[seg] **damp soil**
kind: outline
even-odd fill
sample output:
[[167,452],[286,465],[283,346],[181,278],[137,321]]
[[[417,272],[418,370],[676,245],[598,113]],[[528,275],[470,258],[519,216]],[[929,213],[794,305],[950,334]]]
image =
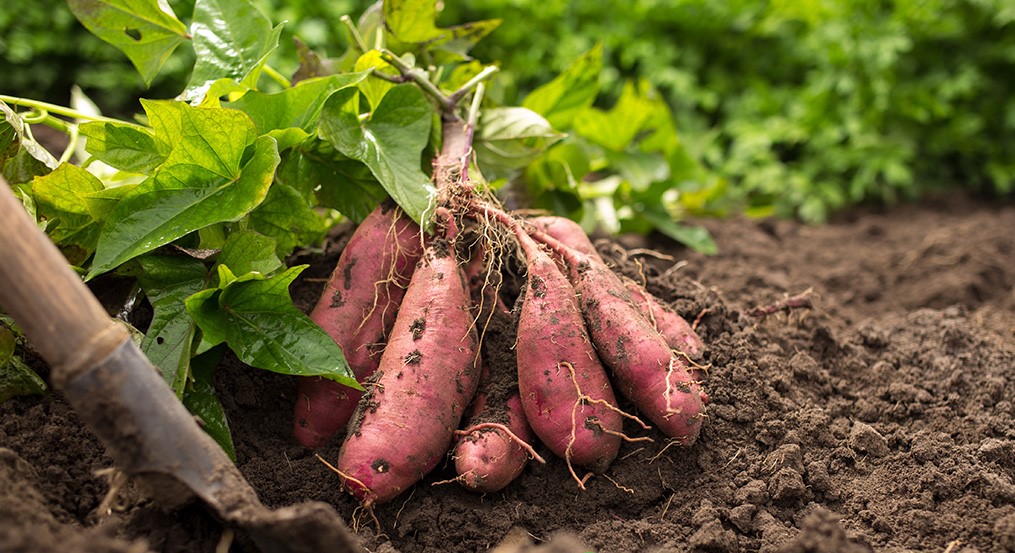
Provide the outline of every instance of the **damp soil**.
[[[853,211],[821,228],[783,220],[703,220],[717,240],[721,253],[707,258],[658,237],[598,241],[597,246],[619,271],[645,281],[649,290],[694,322],[708,347],[710,405],[701,438],[690,447],[668,446],[661,435],[631,427],[624,430],[656,441],[626,443],[606,476],[592,478],[581,492],[564,464],[540,448],[548,464],[532,464],[503,492],[478,496],[454,484],[433,485],[453,476],[445,463],[410,491],[374,511],[381,529],[339,488],[338,478],[291,437],[294,380],[226,360],[215,380],[234,432],[240,468],[269,507],[314,500],[330,503],[354,526],[366,551],[430,552],[515,551],[551,540],[553,551],[712,551],[813,552],[856,551],[1013,552],[1015,542],[1015,206],[951,196],[887,209]],[[109,486],[102,471],[112,465],[99,444],[57,393],[14,399],[0,405],[0,551],[176,552],[225,550],[231,536],[198,505],[164,512],[130,485],[104,513],[99,508]],[[298,306],[309,311],[343,244],[341,231],[322,254],[296,260],[312,264],[292,289]],[[249,541],[237,535],[230,551],[252,551]],[[336,458],[337,441],[317,451],[326,459]]]

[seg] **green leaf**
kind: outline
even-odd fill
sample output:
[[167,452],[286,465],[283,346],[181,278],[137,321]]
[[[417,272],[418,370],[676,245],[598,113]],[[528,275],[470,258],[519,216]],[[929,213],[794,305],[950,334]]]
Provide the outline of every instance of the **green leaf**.
[[340,348],[318,325],[293,306],[288,289],[290,284],[306,266],[297,266],[270,278],[252,272],[235,278],[226,266],[219,265],[221,288],[204,290],[187,299],[187,309],[193,315],[204,335],[204,342],[214,345],[226,342],[243,362],[254,367],[284,374],[307,376],[320,376],[351,386],[358,387]]
[[[398,75],[398,70],[393,66],[384,60],[379,50],[370,50],[357,59],[354,67],[356,71],[363,71],[378,72],[390,75]],[[383,97],[395,84],[380,77],[373,76],[360,83],[358,87],[362,94],[367,99],[371,109],[375,109]]]
[[304,144],[284,157],[277,174],[277,182],[283,183],[296,190],[305,191],[309,197],[316,196],[318,205],[337,210],[351,219],[361,221],[388,195],[371,171],[363,162],[351,159],[336,152],[331,144],[322,140],[314,140]]
[[44,381],[20,359],[15,356],[16,337],[6,326],[0,325],[0,404],[15,396],[43,394],[47,388]]
[[588,153],[578,143],[569,140],[557,143],[526,168],[526,176],[525,180],[528,185],[530,194],[537,195],[543,190],[560,188],[569,189],[576,189],[585,177],[591,170],[591,164]]
[[186,298],[204,289],[209,281],[208,270],[201,261],[184,256],[147,255],[137,259],[143,269],[138,278],[140,284],[153,308],[153,318],[140,347],[149,359],[160,369],[167,383],[179,397],[183,397],[184,390],[189,375],[196,324],[186,309]]
[[240,82],[249,88],[255,89],[261,70],[269,54],[277,47],[282,25],[272,27],[271,22],[260,9],[247,0],[197,0],[194,5],[193,18],[191,29],[197,60],[189,83],[181,98],[188,101],[202,99],[211,83],[218,79],[230,78]]
[[23,361],[16,357],[12,357],[5,363],[0,363],[0,404],[13,397],[29,395],[39,395],[45,393],[47,387],[44,381],[29,367]]
[[495,19],[468,23],[441,29],[436,26],[437,0],[388,0],[383,3],[384,25],[397,40],[402,43],[423,44],[430,50],[441,50],[455,54],[460,60],[480,40],[494,30],[501,22]]
[[[277,129],[297,128],[309,132],[315,132],[323,104],[330,94],[337,90],[358,84],[366,78],[369,71],[338,75],[304,80],[292,87],[281,92],[270,94],[253,91],[247,93],[239,99],[226,105],[246,113],[252,120],[259,133],[264,134]],[[280,150],[286,149],[280,145]]]
[[87,208],[87,195],[103,190],[103,185],[96,177],[84,169],[65,163],[49,174],[34,179],[32,188],[38,214],[48,221],[47,232],[52,240],[59,245],[76,245],[88,252],[94,251],[99,235],[100,227]]
[[4,119],[0,123],[0,148],[0,172],[10,184],[23,184],[31,181],[34,177],[44,175],[57,167],[58,163],[57,159],[38,143],[25,134],[25,122],[5,103],[0,100],[0,110],[4,115]]
[[667,236],[705,255],[714,255],[719,251],[717,246],[708,230],[702,227],[683,225],[673,221],[671,217],[660,210],[648,209],[640,213],[650,221],[655,228]]
[[608,112],[592,108],[582,111],[574,118],[573,125],[576,133],[586,139],[607,149],[619,152],[625,150],[651,120],[654,108],[653,103],[641,93],[635,85],[629,82],[625,84],[622,94],[612,109]]
[[119,201],[134,189],[138,184],[125,184],[107,188],[83,195],[85,206],[94,220],[101,222],[106,221]]
[[599,77],[603,67],[601,44],[597,44],[594,48],[578,57],[556,78],[532,91],[522,102],[522,106],[530,109],[544,116],[555,129],[568,129],[576,115],[592,105],[599,91]]
[[269,191],[264,201],[250,213],[248,219],[250,227],[272,239],[272,254],[282,257],[288,256],[298,246],[321,242],[330,225],[328,219],[318,212],[310,202],[295,188],[277,182]]
[[224,265],[242,274],[250,272],[255,272],[265,275],[270,275],[285,265],[276,255],[276,243],[274,239],[254,231],[247,230],[230,233],[226,240],[221,252],[216,260],[216,265]]
[[85,150],[101,161],[117,169],[140,174],[150,174],[165,160],[166,154],[148,129],[137,125],[109,122],[88,122],[79,126],[79,131],[86,139]]
[[[210,159],[216,150],[211,148],[203,151],[188,150],[180,154],[177,162],[175,149],[160,171],[134,189],[116,205],[110,217],[116,224],[107,224],[100,235],[95,257],[88,278],[110,270],[130,259],[173,241],[191,232],[216,223],[239,220],[264,200],[280,158],[275,140],[269,137],[261,137],[254,142],[252,154],[243,169],[228,170],[239,162],[239,155],[234,159]],[[210,162],[224,172],[218,173],[210,169],[185,163],[189,159],[202,159]],[[217,151],[233,151],[232,145],[226,145]]]
[[225,412],[216,394],[213,384],[212,379],[215,368],[219,365],[224,355],[224,348],[218,348],[195,357],[192,361],[192,381],[185,391],[183,398],[183,403],[190,413],[196,416],[203,430],[221,446],[231,460],[236,461],[235,449]]
[[383,9],[384,23],[395,37],[404,42],[418,43],[431,41],[442,36],[443,32],[435,26],[435,22],[437,14],[436,0],[390,0],[383,3]]
[[420,222],[435,192],[429,178],[421,169],[421,155],[428,142],[433,115],[431,106],[418,88],[409,83],[393,87],[384,97],[368,119],[361,121],[359,115],[358,90],[344,89],[333,94],[326,102],[322,113],[319,134],[343,154],[366,164],[383,187],[394,200],[413,220]]
[[[5,116],[4,120],[0,122],[0,168],[4,165],[9,158],[16,154],[20,147],[21,134],[15,126],[15,124],[21,124],[21,119],[2,102],[0,102],[0,107],[4,109]],[[11,120],[12,116],[15,120],[12,124]]]
[[153,127],[159,138],[169,144],[172,148],[162,168],[187,165],[198,167],[213,174],[224,177],[235,177],[246,149],[258,134],[251,119],[245,114],[237,110],[221,108],[195,108],[181,102],[145,102],[145,108],[151,118],[154,113]]
[[82,25],[101,39],[122,51],[134,65],[148,87],[165,62],[178,45],[188,37],[185,25],[177,19],[166,0],[67,0],[69,8]]
[[485,172],[489,171],[494,178],[502,177],[505,171],[522,168],[528,165],[556,142],[562,139],[565,135],[554,130],[544,118],[530,109],[519,107],[507,107],[484,110],[480,123],[478,140],[476,146],[477,156]]
[[662,154],[654,152],[650,153],[633,151],[618,152],[606,151],[606,157],[611,167],[615,169],[636,191],[644,191],[653,183],[663,181],[670,177],[670,165]]

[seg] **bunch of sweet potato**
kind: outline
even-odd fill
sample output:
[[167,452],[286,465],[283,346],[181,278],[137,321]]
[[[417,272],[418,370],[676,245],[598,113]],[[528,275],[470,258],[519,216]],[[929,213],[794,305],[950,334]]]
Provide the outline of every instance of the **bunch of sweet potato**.
[[[435,210],[432,233],[424,233],[392,204],[381,205],[354,231],[311,317],[338,342],[366,393],[317,378],[301,379],[295,409],[295,436],[306,448],[320,447],[345,428],[345,438],[335,467],[348,491],[367,505],[389,500],[413,485],[451,453],[462,484],[477,491],[500,490],[520,474],[529,458],[539,458],[532,446],[536,438],[565,461],[580,485],[575,466],[603,473],[619,453],[625,418],[649,426],[618,408],[614,389],[631,401],[645,418],[665,435],[686,446],[697,438],[704,415],[705,396],[697,364],[704,346],[689,324],[632,281],[617,276],[598,255],[580,227],[565,218],[547,217],[525,220],[506,213],[495,203],[463,193]],[[484,331],[492,320],[513,325],[515,373],[484,363],[483,349],[506,346],[503,341],[484,342]],[[506,255],[517,260],[524,277],[517,294],[508,294],[501,262]]]

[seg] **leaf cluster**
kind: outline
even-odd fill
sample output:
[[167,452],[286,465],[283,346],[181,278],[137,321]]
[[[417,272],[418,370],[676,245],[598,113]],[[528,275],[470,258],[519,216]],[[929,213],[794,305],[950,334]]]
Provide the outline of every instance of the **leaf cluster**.
[[[140,345],[180,398],[204,419],[207,428],[229,450],[228,427],[211,389],[211,371],[227,347],[250,366],[291,375],[319,376],[357,387],[340,347],[292,303],[288,288],[306,266],[287,267],[284,260],[296,251],[316,247],[339,216],[358,221],[388,196],[417,221],[422,223],[434,189],[425,170],[433,145],[437,108],[414,83],[394,83],[372,74],[388,66],[374,49],[360,49],[341,59],[323,59],[307,49],[293,82],[274,72],[265,64],[276,47],[281,28],[248,0],[197,0],[186,24],[164,2],[157,1],[69,0],[70,7],[83,24],[126,55],[147,83],[152,81],[177,48],[191,46],[195,60],[191,78],[176,100],[141,100],[143,111],[132,120],[107,119],[84,99],[75,110],[29,100],[7,98],[27,111],[0,101],[0,169],[30,213],[86,279],[134,279],[155,313]],[[417,55],[448,61],[461,60],[470,44],[492,29],[492,24],[438,30],[433,13],[409,10],[415,4],[393,2],[385,16],[420,34],[389,37],[408,60]],[[43,122],[70,133],[71,144],[59,161],[35,141],[30,127]],[[359,24],[363,33],[378,25],[379,11]],[[0,366],[11,366],[13,355],[5,355]]]

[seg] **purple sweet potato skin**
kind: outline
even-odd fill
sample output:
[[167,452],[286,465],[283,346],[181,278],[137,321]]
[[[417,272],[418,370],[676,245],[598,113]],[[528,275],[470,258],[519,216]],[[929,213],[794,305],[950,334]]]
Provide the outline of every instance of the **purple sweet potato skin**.
[[668,308],[634,281],[624,278],[624,283],[631,295],[632,300],[639,309],[654,325],[667,341],[671,348],[686,355],[691,359],[700,359],[705,349],[704,343],[688,322],[682,317]]
[[[616,406],[616,400],[605,371],[589,339],[574,290],[551,257],[535,248],[527,249],[527,282],[518,323],[517,354],[519,389],[526,418],[541,441],[558,456],[596,472],[603,472],[617,455],[621,441],[619,435],[603,432],[604,428],[615,433],[622,431],[622,419],[617,411],[601,404],[580,401],[575,381],[586,396]],[[574,368],[574,379],[567,364]]]
[[[685,354],[692,359],[699,359],[705,350],[704,343],[684,318],[666,306],[637,283],[627,278],[622,279],[635,304],[646,318],[653,322],[657,331],[664,336],[671,347]],[[555,216],[542,216],[529,219],[531,223],[544,232],[564,244],[584,254],[601,261],[602,259],[584,231],[577,223],[567,218]]]
[[702,392],[699,385],[690,374],[682,357],[671,352],[670,346],[633,304],[628,290],[621,280],[606,266],[593,258],[576,253],[570,261],[572,282],[581,299],[581,307],[592,341],[604,363],[611,371],[621,393],[627,397],[666,435],[685,445],[693,444],[699,433],[704,412]]
[[345,488],[366,505],[388,501],[417,482],[444,458],[463,414],[475,394],[479,375],[476,365],[478,342],[469,307],[470,299],[462,272],[451,254],[428,248],[412,277],[370,390],[363,398],[352,420],[336,466],[343,473]]
[[601,259],[595,247],[579,224],[567,218],[558,216],[541,216],[528,219],[526,220],[542,231],[566,245],[584,254]]
[[[529,454],[518,444],[497,428],[484,428],[467,433],[459,441],[454,454],[456,470],[464,487],[477,492],[491,493],[502,490],[522,473],[529,459]],[[503,424],[508,428],[520,439],[531,445],[535,436],[526,421],[520,399],[516,393],[507,398],[506,405],[501,407],[507,420]],[[470,423],[480,423],[486,419],[484,411],[497,408],[486,406],[486,395],[478,396],[475,405],[477,413],[471,419]]]
[[[377,369],[380,357],[379,352],[394,321],[396,313],[413,270],[422,253],[418,226],[399,210],[388,204],[381,204],[359,225],[345,248],[310,317],[341,346],[351,369],[361,383]],[[347,425],[362,393],[346,386],[318,377],[303,377],[298,380],[297,398],[294,408],[294,434],[298,442],[309,449],[322,446]]]

